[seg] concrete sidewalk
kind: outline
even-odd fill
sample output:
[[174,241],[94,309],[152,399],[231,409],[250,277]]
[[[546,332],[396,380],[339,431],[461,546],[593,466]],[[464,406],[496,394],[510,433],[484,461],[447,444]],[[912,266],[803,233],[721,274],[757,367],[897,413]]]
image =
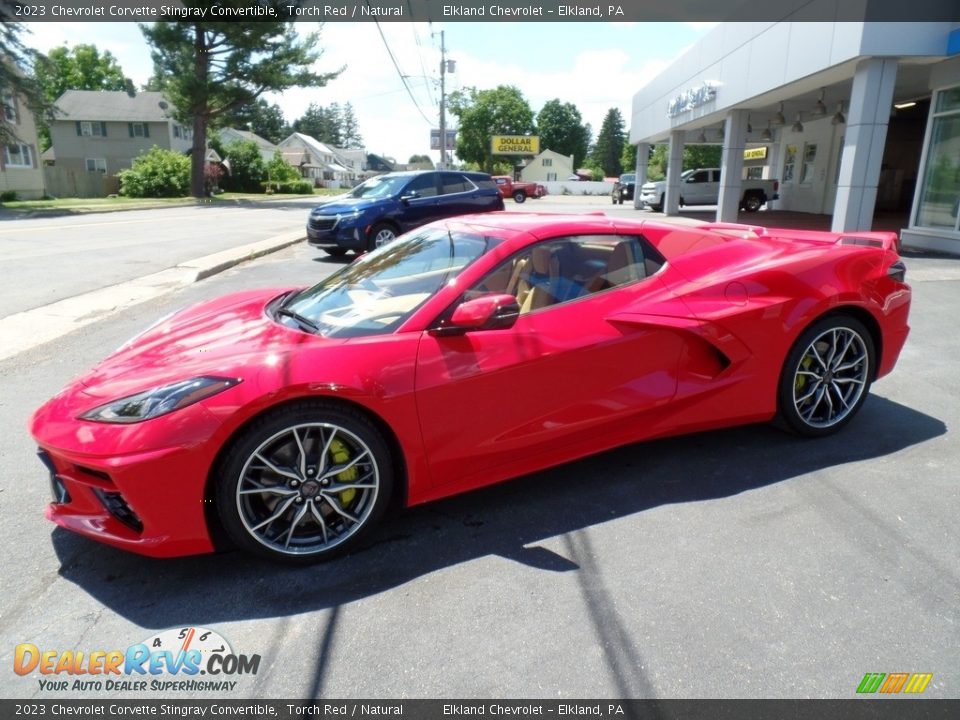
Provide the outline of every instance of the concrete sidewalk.
[[244,262],[279,250],[304,240],[304,231],[297,230],[238,247],[204,256],[146,276],[64,299],[44,306],[13,314],[0,319],[0,361],[57,338],[116,313],[209,277]]

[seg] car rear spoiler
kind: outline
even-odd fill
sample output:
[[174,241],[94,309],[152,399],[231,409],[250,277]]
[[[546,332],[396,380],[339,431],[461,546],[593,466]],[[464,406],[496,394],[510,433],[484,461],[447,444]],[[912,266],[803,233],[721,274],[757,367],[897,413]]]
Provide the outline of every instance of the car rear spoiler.
[[900,242],[897,233],[886,231],[856,231],[836,233],[837,232],[803,230],[784,228],[769,228],[760,226],[732,223],[713,223],[700,226],[698,228],[740,237],[765,237],[785,239],[800,242],[866,246],[899,252]]

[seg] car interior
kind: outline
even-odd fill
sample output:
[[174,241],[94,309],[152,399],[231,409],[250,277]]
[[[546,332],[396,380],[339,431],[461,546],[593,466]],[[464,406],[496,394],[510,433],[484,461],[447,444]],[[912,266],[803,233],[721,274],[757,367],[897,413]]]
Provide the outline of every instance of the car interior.
[[508,294],[516,297],[522,314],[643,279],[655,273],[664,262],[655,256],[655,251],[644,252],[642,238],[598,235],[567,238],[540,243],[517,254],[500,265],[466,295],[466,300],[489,294]]

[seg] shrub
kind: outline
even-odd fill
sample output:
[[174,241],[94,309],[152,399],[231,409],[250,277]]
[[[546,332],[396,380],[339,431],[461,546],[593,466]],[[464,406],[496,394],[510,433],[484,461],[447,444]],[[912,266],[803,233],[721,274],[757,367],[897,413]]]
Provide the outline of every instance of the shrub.
[[17,200],[17,193],[11,190],[0,193],[0,202],[11,202]]
[[221,184],[225,189],[240,192],[260,192],[263,183],[267,178],[267,170],[259,149],[255,141],[245,140],[237,140],[228,144],[225,148],[226,157],[229,162],[230,173],[222,179]]
[[263,192],[283,194],[313,194],[313,188],[312,183],[308,180],[291,180],[280,182],[266,182],[262,184]]
[[297,181],[301,179],[299,172],[284,159],[281,152],[276,150],[273,157],[266,165],[267,175],[268,180],[272,183],[279,183],[291,181]]
[[189,194],[191,169],[190,158],[175,151],[167,150],[154,146],[147,152],[134,159],[132,167],[119,173],[120,187],[120,194],[129,197],[179,197]]

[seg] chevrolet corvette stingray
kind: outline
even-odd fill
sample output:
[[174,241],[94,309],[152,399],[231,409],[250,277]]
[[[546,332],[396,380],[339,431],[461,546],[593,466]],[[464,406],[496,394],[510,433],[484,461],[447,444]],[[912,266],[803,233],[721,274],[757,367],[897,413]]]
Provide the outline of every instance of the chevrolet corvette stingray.
[[408,233],[345,266],[316,285],[244,291],[182,310],[148,328],[42,406],[30,421],[54,493],[46,516],[60,526],[108,544],[150,556],[164,557],[211,552],[225,542],[270,558],[305,563],[340,554],[362,542],[390,505],[411,506],[515,477],[625,444],[682,433],[771,420],[801,436],[822,436],[839,430],[859,412],[873,381],[891,372],[907,337],[911,293],[892,233],[827,233],[724,224],[689,227],[602,217],[495,213],[438,221]]

